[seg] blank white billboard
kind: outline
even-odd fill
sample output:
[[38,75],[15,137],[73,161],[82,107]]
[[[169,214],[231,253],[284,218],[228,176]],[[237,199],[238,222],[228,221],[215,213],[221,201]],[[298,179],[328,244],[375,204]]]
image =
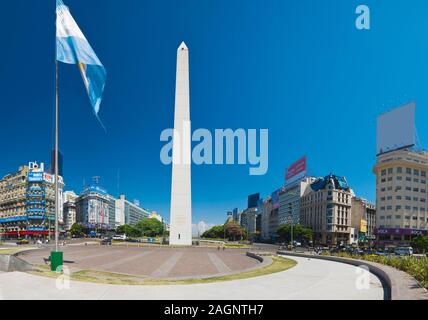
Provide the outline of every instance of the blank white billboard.
[[377,122],[377,154],[379,154],[391,151],[405,147],[415,145],[415,102],[409,103],[379,116]]

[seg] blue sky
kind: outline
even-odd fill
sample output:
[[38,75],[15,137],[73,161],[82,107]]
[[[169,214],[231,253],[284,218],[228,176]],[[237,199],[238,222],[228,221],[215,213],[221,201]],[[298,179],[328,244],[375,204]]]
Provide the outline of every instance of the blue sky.
[[[120,1],[90,0],[67,0],[66,4],[109,73],[100,115],[108,131],[106,135],[94,117],[77,67],[68,65],[60,65],[60,147],[64,157],[66,188],[80,191],[84,180],[88,183],[93,175],[101,176],[101,183],[111,194],[124,193],[131,199],[139,199],[144,207],[156,210],[168,218],[172,167],[162,165],[158,156],[163,143],[159,141],[160,131],[173,125],[176,50],[183,39],[190,49],[192,128],[269,128],[269,172],[263,176],[249,176],[247,166],[193,166],[193,204],[194,222],[223,223],[227,211],[235,207],[244,208],[248,194],[260,192],[264,197],[282,185],[285,167],[303,155],[307,155],[310,175],[325,175],[331,172],[346,176],[356,194],[375,201],[375,178],[371,171],[375,158],[375,127],[377,114],[411,100],[417,103],[417,131],[422,148],[428,145],[428,25],[426,1],[382,0],[364,0],[371,10],[371,31],[360,31],[355,28],[355,9],[362,1],[344,0],[180,0],[124,0]],[[14,0],[3,3],[0,15],[0,35],[3,42],[0,52],[0,77],[1,147],[0,176],[15,171],[19,165],[35,160],[49,162],[53,134],[55,22],[55,1]]]

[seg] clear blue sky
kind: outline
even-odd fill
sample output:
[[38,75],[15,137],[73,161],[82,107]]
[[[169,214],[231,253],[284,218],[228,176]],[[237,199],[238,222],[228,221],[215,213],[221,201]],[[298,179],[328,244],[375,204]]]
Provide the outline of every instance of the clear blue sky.
[[[101,183],[112,194],[118,194],[117,175],[120,170],[119,191],[169,218],[171,167],[162,165],[158,154],[163,144],[159,140],[160,131],[173,125],[176,49],[183,39],[189,47],[191,68],[191,115],[193,128],[269,128],[269,172],[263,176],[249,176],[247,166],[193,166],[193,197],[194,221],[223,222],[227,210],[235,207],[244,208],[247,194],[258,192],[265,196],[283,184],[284,169],[294,160],[307,154],[310,174],[325,175],[331,172],[345,176],[357,194],[375,201],[375,178],[371,171],[375,158],[375,127],[377,114],[410,100],[417,102],[417,126],[421,146],[428,145],[428,18],[428,2],[401,0],[266,0],[126,0],[116,1],[94,0],[67,0],[66,4],[106,68],[108,79],[100,114],[108,130],[106,135],[92,114],[79,72],[75,66],[60,65],[61,152],[63,151],[66,188],[80,191],[84,178],[87,182],[95,175],[101,176]],[[49,162],[53,131],[55,23],[55,0],[45,1],[14,0],[2,3],[0,18],[0,34],[2,41],[0,53],[0,100],[1,124],[0,175],[15,171],[19,165],[34,160]],[[371,31],[358,31],[355,27],[355,7],[363,2],[371,8]]]

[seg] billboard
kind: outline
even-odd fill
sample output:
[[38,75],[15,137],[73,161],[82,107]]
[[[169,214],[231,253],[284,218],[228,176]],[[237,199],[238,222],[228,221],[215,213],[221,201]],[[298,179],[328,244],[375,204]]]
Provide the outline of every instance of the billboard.
[[384,153],[406,147],[410,147],[415,145],[415,110],[416,106],[414,102],[402,106],[379,116],[377,120],[377,155]]
[[109,211],[108,204],[100,200],[96,199],[90,199],[88,202],[88,223],[91,224],[109,224]]
[[44,180],[43,173],[44,172],[29,172],[28,175],[28,182],[42,182]]
[[285,175],[285,184],[288,185],[301,179],[305,177],[307,168],[306,166],[307,162],[306,160],[306,156],[305,156],[295,162],[289,167],[288,168]]

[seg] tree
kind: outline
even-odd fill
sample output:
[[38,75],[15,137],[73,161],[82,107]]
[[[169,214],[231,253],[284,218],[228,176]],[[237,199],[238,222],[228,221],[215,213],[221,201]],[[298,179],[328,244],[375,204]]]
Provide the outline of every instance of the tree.
[[426,254],[425,253],[427,250],[428,252],[428,236],[419,236],[417,237],[412,239],[411,243],[412,247],[418,251],[418,252]]
[[238,240],[239,240],[245,236],[245,232],[244,230],[237,222],[233,221],[228,221],[224,226],[225,234],[228,239],[233,241]]
[[210,229],[206,231],[202,234],[202,238],[214,239],[215,238],[223,238],[224,236],[224,225],[218,225],[220,226],[215,226]]
[[84,233],[84,227],[77,223],[74,223],[70,229],[70,233],[75,236],[79,237],[83,235]]
[[[294,225],[293,228],[293,241],[297,241],[302,243],[306,243],[310,241],[312,241],[313,235],[312,229],[304,227],[300,225]],[[281,224],[277,230],[277,234],[280,240],[280,241],[288,243],[291,242],[291,225],[287,224]]]
[[161,222],[155,218],[151,218],[149,219],[145,219],[138,222],[135,227],[139,230],[142,236],[153,237],[159,236],[163,234],[164,230],[164,226],[162,222]]
[[116,233],[120,234],[124,234],[128,237],[137,237],[141,236],[141,234],[139,230],[133,226],[125,224],[125,225],[118,226],[116,230]]

